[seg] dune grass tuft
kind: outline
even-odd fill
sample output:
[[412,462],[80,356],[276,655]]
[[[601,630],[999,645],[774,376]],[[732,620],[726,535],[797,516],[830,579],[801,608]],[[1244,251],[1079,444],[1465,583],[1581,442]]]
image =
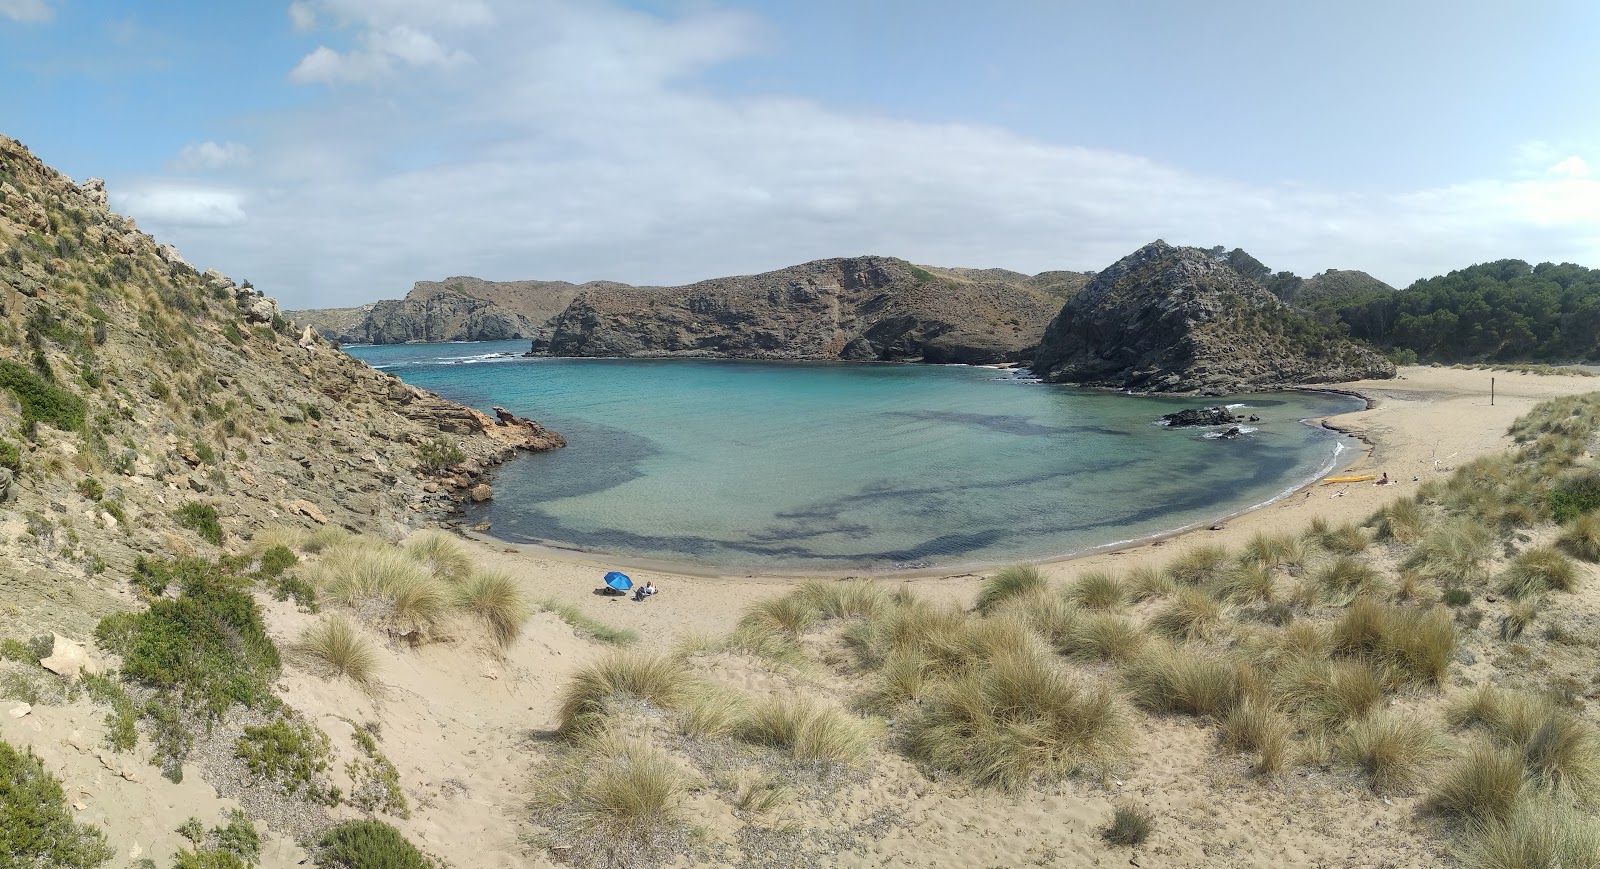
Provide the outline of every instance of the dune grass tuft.
[[1330,662],[1326,660],[1302,657],[1287,661],[1269,680],[1273,695],[1288,708],[1294,710],[1309,730],[1333,732],[1366,715],[1382,698],[1382,677],[1363,662],[1345,661]]
[[521,585],[508,574],[500,572],[477,572],[454,588],[456,606],[476,617],[486,625],[501,648],[509,647],[517,639],[530,613],[529,603]]
[[378,658],[374,647],[354,626],[344,619],[336,616],[329,616],[304,630],[296,642],[290,647],[291,651],[312,664],[326,675],[347,678],[362,689],[369,689],[375,685]]
[[1315,535],[1314,542],[1330,553],[1348,555],[1358,554],[1366,549],[1371,541],[1365,530],[1355,523],[1346,523],[1339,526],[1323,529]]
[[1217,601],[1199,589],[1185,587],[1178,590],[1171,601],[1150,619],[1149,626],[1158,633],[1175,639],[1188,640],[1211,638],[1221,621],[1221,606]]
[[298,541],[297,548],[308,554],[319,554],[346,543],[354,537],[349,531],[337,526],[326,525],[301,536]]
[[1445,771],[1432,788],[1431,803],[1436,810],[1472,821],[1485,822],[1509,818],[1524,791],[1525,780],[1522,759],[1516,750],[1480,742],[1470,745],[1458,761]]
[[1245,563],[1221,572],[1210,587],[1213,594],[1218,600],[1238,603],[1269,602],[1274,599],[1275,581],[1271,568],[1261,563]]
[[265,526],[254,533],[246,553],[257,557],[268,550],[281,546],[291,550],[299,549],[308,536],[307,532],[299,528],[280,524]]
[[1085,574],[1076,580],[1065,592],[1066,599],[1082,608],[1099,610],[1119,608],[1127,602],[1130,596],[1129,590],[1120,579],[1110,573],[1099,571],[1093,571]]
[[1484,686],[1447,706],[1446,717],[1455,726],[1482,728],[1498,745],[1520,752],[1530,783],[1549,792],[1566,792],[1585,800],[1600,796],[1600,732],[1571,711],[1561,707],[1550,697]]
[[1168,574],[1149,566],[1141,566],[1130,569],[1126,577],[1126,582],[1132,601],[1141,601],[1146,599],[1165,596],[1173,593],[1176,589],[1176,584]]
[[1457,855],[1467,869],[1571,869],[1600,866],[1600,832],[1592,816],[1548,800],[1524,799],[1518,803],[1507,817],[1491,819],[1471,826]]
[[635,843],[648,843],[659,831],[682,822],[689,781],[684,773],[662,752],[634,738],[609,730],[601,730],[579,738],[576,751],[563,772],[553,778],[547,800],[577,814],[585,834]]
[[442,618],[449,608],[451,601],[449,588],[441,581],[430,575],[398,577],[390,583],[384,595],[389,604],[388,619],[405,630],[425,631]]
[[1149,812],[1141,808],[1129,806],[1120,806],[1115,809],[1111,822],[1101,831],[1102,838],[1112,844],[1126,846],[1137,846],[1147,841],[1154,828],[1154,818]]
[[738,728],[738,735],[749,742],[788,749],[797,761],[824,764],[851,764],[863,759],[871,742],[865,724],[841,711],[804,698],[780,696],[758,705],[744,717]]
[[1197,545],[1185,551],[1167,565],[1166,572],[1170,579],[1177,584],[1191,586],[1204,584],[1216,580],[1229,566],[1229,554],[1224,547],[1216,545]]
[[1459,517],[1430,527],[1405,563],[1408,569],[1420,570],[1448,585],[1468,584],[1483,578],[1486,560],[1489,556],[1493,540],[1492,532],[1480,522],[1467,517]]
[[621,646],[630,645],[638,640],[638,634],[630,629],[618,628],[604,624],[584,613],[575,605],[549,597],[537,600],[537,606],[556,615],[570,626],[600,642]]
[[1036,566],[1019,564],[1006,567],[984,581],[977,596],[976,607],[980,613],[988,614],[995,610],[1007,599],[1046,588],[1048,584]]
[[1394,500],[1381,509],[1367,522],[1375,528],[1376,538],[1381,541],[1392,541],[1404,544],[1415,543],[1421,539],[1426,530],[1427,524],[1426,513],[1415,498],[1403,497]]
[[1149,637],[1135,623],[1126,617],[1108,613],[1090,613],[1074,620],[1053,644],[1054,648],[1066,657],[1079,661],[1104,660],[1124,662],[1141,649]]
[[696,738],[719,738],[729,736],[737,730],[747,713],[749,704],[743,695],[735,691],[715,685],[708,684],[692,687],[682,704],[678,722],[679,733]]
[[882,611],[890,605],[889,595],[880,584],[864,579],[848,579],[836,581],[813,580],[802,584],[797,590],[796,595],[807,601],[821,613],[822,617],[830,619],[870,618]]
[[1328,599],[1342,603],[1347,602],[1356,595],[1376,593],[1382,587],[1382,575],[1375,569],[1360,559],[1352,556],[1340,556],[1329,562],[1316,571],[1315,578]]
[[1054,780],[1085,767],[1102,767],[1126,750],[1128,735],[1127,715],[1114,692],[1102,686],[1084,684],[1065,675],[1050,661],[1034,653],[1003,653],[991,658],[988,664],[936,687],[905,727],[905,739],[911,755],[934,768],[962,772],[981,785],[1017,789],[1036,779]]
[[1303,563],[1306,555],[1304,546],[1298,538],[1291,534],[1275,534],[1256,532],[1246,544],[1240,555],[1239,562],[1243,565],[1263,567],[1270,570],[1290,566],[1297,566]]
[[1445,755],[1446,750],[1440,734],[1431,725],[1384,711],[1376,711],[1355,722],[1338,740],[1337,751],[1344,762],[1365,772],[1370,777],[1374,791],[1385,793],[1409,791],[1420,783],[1431,766]]
[[1499,578],[1499,587],[1502,592],[1515,599],[1542,595],[1551,591],[1571,592],[1577,588],[1577,570],[1572,560],[1555,547],[1544,546],[1530,549],[1518,554],[1504,569]]
[[1163,643],[1149,645],[1129,660],[1122,673],[1124,684],[1133,702],[1144,710],[1160,713],[1181,713],[1203,717],[1219,718],[1227,713],[1238,700],[1240,692],[1239,672],[1235,665],[1219,658],[1204,655]]
[[791,593],[759,601],[747,608],[740,624],[762,627],[794,637],[798,636],[821,620],[821,610],[817,604],[804,595]]
[[1438,683],[1444,677],[1453,658],[1456,644],[1455,626],[1448,610],[1440,605],[1426,609],[1388,605],[1364,596],[1355,599],[1332,628],[1334,653],[1361,659],[1405,682]]
[[454,583],[465,581],[472,574],[473,564],[464,547],[447,533],[437,530],[427,530],[416,535],[404,544],[404,551],[407,555],[430,571],[436,577],[447,582]]
[[1564,525],[1557,541],[1559,547],[1573,557],[1589,563],[1600,562],[1600,512],[1591,512],[1581,514]]
[[1289,739],[1294,730],[1293,724],[1284,713],[1265,700],[1257,697],[1245,697],[1230,710],[1222,723],[1221,732],[1224,746],[1231,750],[1243,752],[1258,752],[1259,758],[1256,768],[1262,775],[1274,775],[1283,768]]
[[604,723],[606,706],[611,701],[622,698],[635,698],[665,709],[676,709],[692,696],[693,679],[684,663],[678,659],[617,650],[574,673],[560,694],[559,732],[568,737],[597,732]]

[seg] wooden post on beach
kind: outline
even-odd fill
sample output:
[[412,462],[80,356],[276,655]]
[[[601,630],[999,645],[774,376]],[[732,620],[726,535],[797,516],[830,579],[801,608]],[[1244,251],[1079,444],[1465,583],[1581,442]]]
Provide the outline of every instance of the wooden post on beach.
[[1495,378],[1491,377],[1491,406],[1495,405],[1494,404],[1495,394]]

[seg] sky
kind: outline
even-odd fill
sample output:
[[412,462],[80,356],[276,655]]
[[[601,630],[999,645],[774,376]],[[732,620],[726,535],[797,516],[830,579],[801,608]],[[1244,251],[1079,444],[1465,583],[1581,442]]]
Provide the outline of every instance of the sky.
[[71,178],[106,178],[112,206],[195,263],[254,283],[290,309],[352,305],[403,295],[415,281],[453,276],[669,284],[764,271],[823,257],[880,254],[936,265],[1039,271],[1100,269],[1149,241],[1244,248],[1270,267],[1307,276],[1331,268],[1363,270],[1396,285],[1502,257],[1600,266],[1600,16],[1592,0],[1345,0],[1339,3],[1164,0],[302,0],[284,1],[0,0],[0,129]]

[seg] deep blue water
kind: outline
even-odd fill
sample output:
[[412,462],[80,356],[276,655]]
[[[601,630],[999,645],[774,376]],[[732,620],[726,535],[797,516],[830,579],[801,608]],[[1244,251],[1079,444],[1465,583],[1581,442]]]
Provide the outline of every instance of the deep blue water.
[[1228,398],[1263,417],[1246,437],[1228,440],[1151,425],[1161,413],[1215,401],[1130,396],[1027,382],[998,370],[977,367],[705,360],[520,359],[526,341],[351,347],[349,353],[419,386],[485,411],[498,404],[562,432],[570,443],[564,450],[519,458],[498,471],[493,501],[473,510],[472,521],[488,521],[501,539],[719,566],[805,571],[988,564],[1061,555],[1209,521],[1271,499],[1356,457],[1346,439],[1300,420],[1360,407],[1358,400],[1323,394],[1279,393]]

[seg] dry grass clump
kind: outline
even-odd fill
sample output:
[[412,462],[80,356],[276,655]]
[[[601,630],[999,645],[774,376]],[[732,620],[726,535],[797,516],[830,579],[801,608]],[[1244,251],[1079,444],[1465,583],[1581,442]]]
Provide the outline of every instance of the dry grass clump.
[[1493,538],[1491,531],[1480,522],[1467,517],[1459,517],[1430,527],[1405,563],[1408,569],[1419,570],[1449,585],[1465,584],[1481,580],[1484,576],[1485,562],[1490,554]]
[[1100,833],[1108,843],[1125,846],[1136,846],[1145,842],[1153,832],[1154,822],[1153,815],[1141,808],[1129,806],[1120,806],[1115,809],[1112,820]]
[[326,525],[300,537],[298,541],[298,548],[302,551],[309,554],[319,554],[351,541],[354,536],[342,527]]
[[370,642],[349,622],[337,616],[328,616],[303,631],[297,641],[290,646],[292,651],[327,676],[347,678],[366,691],[374,687],[378,661],[376,651]]
[[1586,800],[1600,795],[1600,735],[1593,726],[1547,697],[1484,686],[1447,707],[1447,718],[1454,726],[1480,727],[1500,746],[1520,752],[1528,777],[1533,784],[1547,791],[1565,791]]
[[603,840],[598,850],[610,851],[606,844],[618,840],[637,845],[648,845],[660,832],[682,824],[689,780],[685,773],[658,749],[627,735],[606,729],[583,735],[561,771],[548,778],[541,802],[573,814],[580,833]]
[[1287,708],[1294,710],[1309,729],[1332,732],[1365,715],[1382,699],[1383,678],[1364,663],[1351,661],[1330,661],[1313,658],[1298,658],[1286,662],[1269,680],[1272,695]]
[[1361,559],[1349,555],[1337,557],[1316,571],[1315,578],[1326,596],[1332,601],[1347,602],[1358,594],[1372,594],[1380,591],[1383,580],[1382,574]]
[[1518,803],[1508,817],[1492,819],[1472,826],[1457,853],[1463,864],[1471,869],[1571,869],[1600,866],[1600,832],[1593,818],[1570,807],[1539,799],[1525,799]]
[[1306,541],[1334,554],[1354,555],[1363,551],[1370,545],[1370,540],[1364,529],[1354,523],[1348,523],[1335,527],[1330,527],[1320,516],[1313,520],[1305,537]]
[[246,552],[253,557],[257,557],[266,551],[280,546],[292,550],[298,549],[308,536],[307,532],[297,527],[279,524],[265,526],[254,533]]
[[1007,653],[995,656],[987,664],[935,688],[905,727],[906,744],[911,755],[932,767],[964,773],[981,785],[1017,789],[1036,779],[1053,780],[1086,767],[1102,767],[1127,750],[1128,718],[1114,692],[1104,686],[1084,684],[1066,676],[1052,663],[1040,655]]
[[878,669],[878,682],[865,699],[867,708],[883,712],[889,712],[902,703],[920,701],[936,682],[936,676],[927,660],[914,652],[896,651],[890,653]]
[[1130,591],[1121,580],[1109,573],[1096,571],[1085,574],[1066,590],[1065,595],[1067,600],[1085,609],[1113,609],[1121,607],[1129,600]]
[[821,620],[821,610],[815,602],[800,594],[791,593],[761,601],[750,606],[741,620],[741,626],[758,627],[796,637]]
[[1150,619],[1149,627],[1158,633],[1176,639],[1184,640],[1207,639],[1214,634],[1221,621],[1221,604],[1199,589],[1185,587],[1179,589],[1171,601]]
[[1377,711],[1352,724],[1337,742],[1337,752],[1344,762],[1363,771],[1371,778],[1373,789],[1380,793],[1409,791],[1421,782],[1430,767],[1445,756],[1447,750],[1437,730],[1429,724],[1385,711]]
[[688,693],[688,699],[683,701],[678,719],[678,731],[684,735],[696,738],[719,738],[728,736],[735,732],[747,713],[748,704],[744,696],[734,691],[719,686],[706,684],[693,687]]
[[1227,551],[1224,547],[1216,545],[1199,545],[1188,549],[1167,565],[1166,572],[1168,576],[1175,584],[1193,586],[1208,583],[1218,578],[1229,566],[1230,559]]
[[1369,597],[1357,597],[1333,626],[1331,637],[1335,653],[1364,660],[1376,668],[1390,672],[1395,679],[1406,682],[1438,683],[1446,673],[1453,657],[1456,643],[1455,626],[1447,609],[1441,606],[1423,609],[1383,604]]
[[1306,556],[1304,544],[1292,534],[1272,534],[1257,531],[1247,543],[1241,553],[1239,560],[1241,564],[1258,566],[1270,569],[1301,565],[1304,561]]
[[1149,645],[1128,662],[1122,673],[1124,685],[1134,703],[1147,711],[1159,713],[1180,713],[1204,717],[1220,718],[1233,708],[1240,695],[1239,670],[1233,663],[1163,643]]
[[1130,569],[1126,576],[1125,583],[1129,590],[1131,601],[1139,601],[1171,594],[1176,590],[1176,584],[1166,573],[1150,566],[1141,566]]
[[1000,604],[1010,598],[1045,589],[1047,582],[1037,567],[1030,565],[1012,565],[1001,570],[984,581],[977,596],[976,607],[979,612],[986,615],[997,609]]
[[572,737],[597,731],[604,722],[607,704],[617,699],[635,698],[664,709],[676,709],[693,695],[694,681],[685,664],[679,659],[618,650],[574,673],[560,694],[559,731],[563,736]]
[[1059,650],[1071,631],[1077,627],[1084,614],[1067,601],[1065,596],[1042,591],[1010,598],[994,612],[995,617],[1009,619],[1026,626],[1037,634],[1047,644]]
[[1440,777],[1431,793],[1431,803],[1436,810],[1474,821],[1482,822],[1507,819],[1523,794],[1525,782],[1522,759],[1516,750],[1483,743],[1471,744],[1461,758]]
[[742,739],[759,744],[787,748],[797,761],[823,764],[842,764],[855,763],[865,756],[871,741],[865,724],[841,711],[800,697],[775,697],[751,710],[738,725],[738,734]]
[[1295,728],[1287,716],[1265,699],[1247,696],[1236,704],[1228,713],[1221,726],[1223,744],[1227,749],[1243,752],[1258,752],[1259,758],[1256,768],[1262,775],[1273,775],[1282,770],[1289,739]]
[[846,638],[861,650],[864,661],[871,667],[881,663],[894,652],[923,658],[930,672],[939,675],[955,675],[984,664],[997,654],[1033,652],[1039,642],[1025,620],[1010,613],[989,618],[974,618],[954,607],[933,605],[917,598],[896,607],[865,625],[864,629],[850,633]]
[[1108,613],[1090,613],[1074,620],[1052,645],[1061,654],[1077,661],[1104,660],[1124,662],[1141,649],[1148,638],[1136,623],[1124,617]]
[[1518,554],[1504,569],[1499,578],[1499,587],[1502,592],[1516,599],[1544,594],[1550,591],[1572,592],[1577,586],[1577,573],[1575,563],[1555,547],[1544,546],[1530,549]]
[[445,532],[437,530],[427,530],[416,535],[404,544],[404,552],[415,561],[427,568],[436,578],[453,583],[462,582],[470,576],[473,568],[472,560],[462,545]]
[[1210,587],[1215,597],[1223,601],[1246,603],[1258,601],[1270,602],[1274,599],[1275,581],[1271,568],[1261,563],[1244,563],[1222,572]]
[[486,625],[501,648],[509,647],[518,637],[530,613],[530,606],[521,586],[509,574],[498,572],[478,572],[471,575],[453,589],[456,606],[476,617]]
[[1415,543],[1421,539],[1427,528],[1427,519],[1425,511],[1415,498],[1402,497],[1394,500],[1381,509],[1368,520],[1367,524],[1374,527],[1376,539],[1406,544]]
[[813,580],[803,584],[796,590],[796,596],[811,603],[825,619],[871,618],[891,605],[890,597],[880,584],[864,579],[847,579],[836,581]]
[[1557,545],[1571,556],[1590,563],[1600,562],[1600,513],[1592,512],[1581,514],[1564,525],[1557,540]]
[[450,589],[432,576],[396,576],[382,593],[389,603],[388,619],[407,632],[424,632],[443,617],[451,603]]

